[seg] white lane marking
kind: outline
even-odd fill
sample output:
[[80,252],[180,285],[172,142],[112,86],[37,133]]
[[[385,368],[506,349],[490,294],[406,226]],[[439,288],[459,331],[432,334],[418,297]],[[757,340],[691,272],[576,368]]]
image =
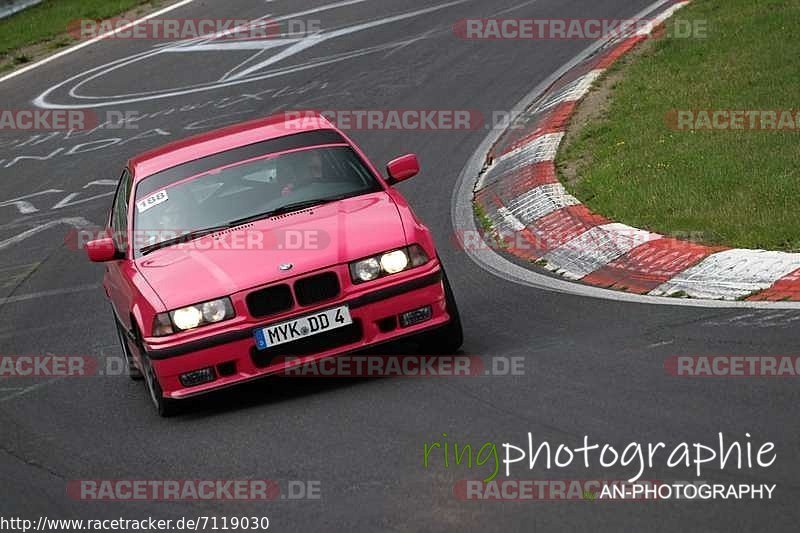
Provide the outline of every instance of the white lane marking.
[[[93,108],[166,98],[228,87],[291,74],[406,45],[408,41],[383,43],[377,46],[354,49],[324,57],[316,57],[301,63],[285,66],[274,65],[272,69],[262,70],[281,60],[286,60],[312,45],[346,35],[455,6],[473,0],[455,0],[415,11],[387,17],[309,36],[305,44],[293,38],[246,42],[227,42],[211,43],[196,39],[178,42],[115,60],[80,73],[56,84],[34,99],[33,104],[39,107],[67,109],[80,108]],[[201,50],[205,53],[210,45],[228,51],[243,45],[258,48],[257,54],[261,54],[264,47],[293,46],[290,54],[285,50],[270,58],[246,68],[242,72],[226,73],[222,78],[189,85],[149,91],[133,92],[126,94],[95,96],[79,93],[83,86],[93,81],[101,85],[104,81],[99,79],[113,72],[166,53],[177,52],[183,53]],[[77,104],[49,100],[51,94],[66,86],[70,100],[82,102]],[[345,4],[330,4],[337,7]],[[229,61],[223,57],[220,61]]]
[[53,210],[65,208],[106,197],[114,195],[116,191],[108,191],[110,192],[103,193],[78,200],[74,200],[82,193],[71,193],[69,194],[51,208]]
[[28,199],[43,195],[64,192],[60,189],[47,189],[49,190],[40,191],[12,199],[0,202],[0,207],[9,206],[14,206],[22,214],[31,214],[39,211]]
[[139,23],[172,11],[190,3],[196,0],[182,0],[177,3],[135,20],[121,27],[102,34],[96,37],[81,43],[75,45],[32,64],[14,71],[0,78],[0,83],[4,82],[48,63],[91,45],[116,33],[125,31],[130,28]]
[[570,195],[561,183],[552,183],[539,186],[519,196],[507,204],[508,210],[525,225],[529,224],[557,210],[580,203],[574,196]]
[[674,338],[673,340],[669,340],[653,343],[648,345],[647,348],[654,348],[662,346],[674,344]]
[[609,223],[589,229],[545,255],[543,259],[547,262],[546,268],[559,274],[568,279],[578,280],[599,269],[637,247],[651,241],[661,239],[663,236],[618,223]]
[[47,222],[34,227],[10,238],[0,241],[0,250],[2,250],[27,239],[35,235],[52,227],[64,224],[70,225],[78,229],[89,228],[95,226],[83,217],[68,217]]
[[680,273],[654,290],[650,294],[667,296],[681,292],[693,298],[732,299],[740,298],[770,287],[781,278],[800,268],[800,254],[758,250],[734,249],[713,254],[694,266]]
[[531,164],[554,160],[564,132],[558,132],[540,136],[526,144],[498,157],[492,166],[480,178],[475,188],[476,191],[495,181],[507,173]]
[[44,382],[38,383],[34,385],[24,388],[18,392],[9,395],[4,397],[0,398],[0,403],[1,403],[23,396],[29,393],[64,379],[64,377],[59,377]]
[[489,18],[497,18],[504,14],[512,12],[535,3],[539,0],[528,0],[521,3],[501,10],[493,13]]
[[10,303],[46,298],[81,292],[85,292],[99,289],[103,286],[99,284],[89,284],[73,287],[49,290],[1,298],[0,299],[0,306]]
[[36,5],[42,2],[44,0],[17,0],[16,2],[12,0],[5,0],[0,8],[0,20],[10,17],[12,15]]

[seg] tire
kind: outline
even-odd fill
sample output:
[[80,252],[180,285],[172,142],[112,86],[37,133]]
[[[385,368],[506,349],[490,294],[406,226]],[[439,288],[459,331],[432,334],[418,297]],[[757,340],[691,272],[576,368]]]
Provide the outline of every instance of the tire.
[[463,331],[458,309],[453,292],[446,274],[443,268],[443,281],[447,311],[451,318],[448,323],[430,332],[425,333],[420,340],[420,347],[427,353],[431,353],[437,355],[453,355],[460,349],[463,343]]
[[131,353],[127,340],[127,335],[115,317],[114,321],[117,329],[118,337],[126,363],[128,376],[135,381],[139,381],[143,379],[143,375],[136,365]]
[[144,363],[144,378],[147,389],[152,402],[159,416],[164,417],[170,417],[179,413],[179,401],[167,398],[163,396],[163,392],[149,358],[142,352],[142,359]]
[[137,339],[136,343],[139,351],[143,367],[143,371],[138,374],[144,379],[148,394],[159,416],[164,417],[169,417],[178,413],[179,401],[163,397],[163,392],[150,360],[147,356],[141,341],[141,336],[135,323],[134,326],[134,333]]

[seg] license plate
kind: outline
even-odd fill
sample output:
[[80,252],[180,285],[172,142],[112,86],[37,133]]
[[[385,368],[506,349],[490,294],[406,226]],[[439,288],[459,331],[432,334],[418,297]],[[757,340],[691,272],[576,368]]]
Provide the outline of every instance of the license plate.
[[256,346],[261,350],[297,340],[342,327],[352,324],[352,320],[347,305],[323,311],[256,330],[255,332]]

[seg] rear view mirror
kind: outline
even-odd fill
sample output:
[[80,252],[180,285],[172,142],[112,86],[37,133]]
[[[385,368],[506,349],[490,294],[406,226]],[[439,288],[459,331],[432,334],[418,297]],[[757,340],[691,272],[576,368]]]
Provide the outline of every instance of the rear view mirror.
[[390,183],[392,184],[406,180],[418,174],[420,169],[419,163],[416,154],[407,154],[390,161],[387,165],[387,171],[390,178]]
[[112,238],[108,237],[87,242],[86,246],[86,251],[90,260],[94,262],[105,262],[113,260],[118,257],[115,244]]

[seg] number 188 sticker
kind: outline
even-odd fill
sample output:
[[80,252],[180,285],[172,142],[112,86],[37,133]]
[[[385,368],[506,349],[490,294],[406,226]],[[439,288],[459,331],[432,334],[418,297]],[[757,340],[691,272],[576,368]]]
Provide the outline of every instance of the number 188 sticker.
[[138,212],[141,213],[151,208],[168,200],[168,195],[166,189],[164,189],[153,194],[137,202],[136,205]]

